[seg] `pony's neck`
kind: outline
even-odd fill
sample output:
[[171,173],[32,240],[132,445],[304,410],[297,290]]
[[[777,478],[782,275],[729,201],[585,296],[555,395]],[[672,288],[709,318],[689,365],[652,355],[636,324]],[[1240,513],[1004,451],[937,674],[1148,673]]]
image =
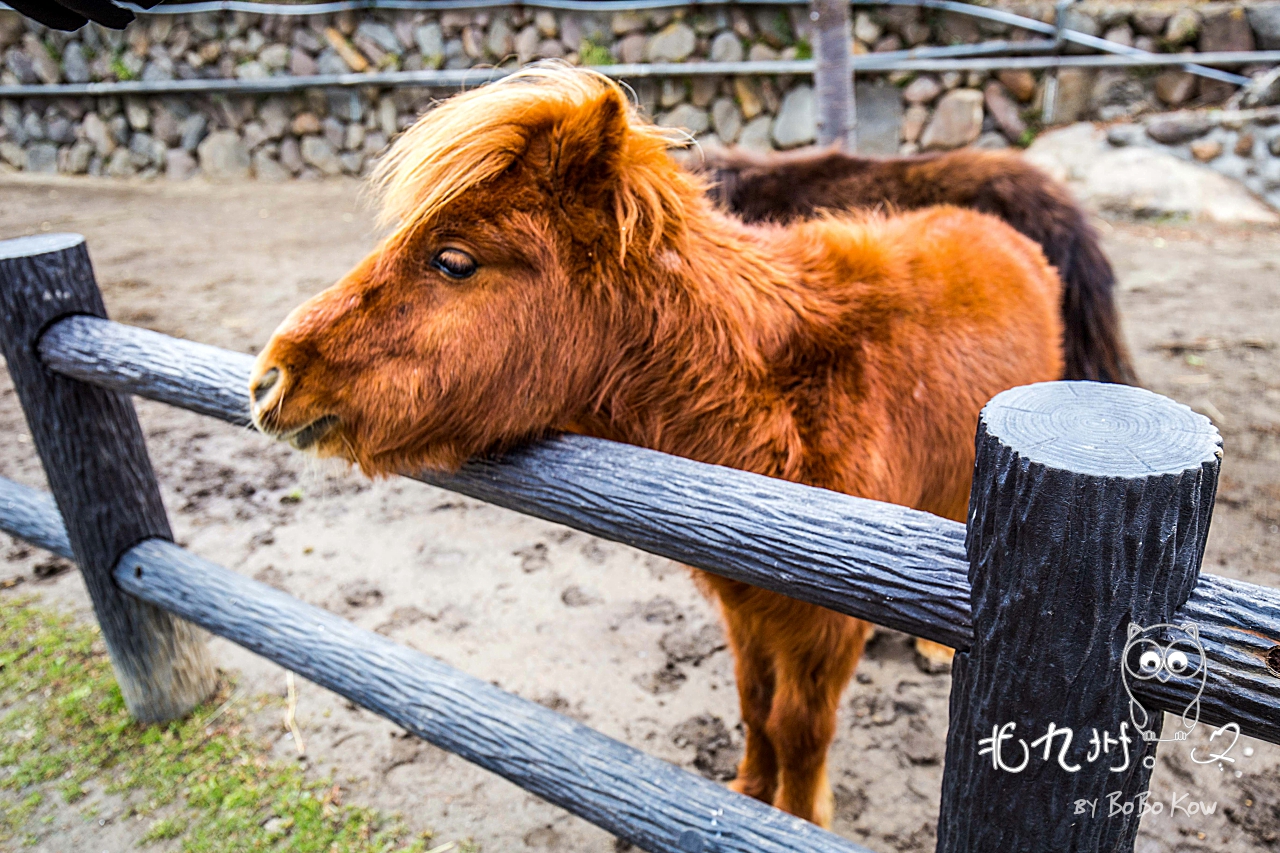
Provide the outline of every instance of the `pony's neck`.
[[617,363],[609,367],[598,406],[580,427],[582,431],[708,462],[796,480],[802,475],[803,441],[782,381],[780,366],[811,321],[823,313],[813,303],[802,267],[784,229],[771,226],[751,227],[717,212],[701,197],[687,214],[682,234],[643,263],[629,262],[620,273],[627,278],[625,292],[642,294]]

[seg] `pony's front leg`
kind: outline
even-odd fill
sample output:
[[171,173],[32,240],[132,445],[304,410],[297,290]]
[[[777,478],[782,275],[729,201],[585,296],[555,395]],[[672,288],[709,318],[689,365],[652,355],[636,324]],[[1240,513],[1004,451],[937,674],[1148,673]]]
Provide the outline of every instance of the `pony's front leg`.
[[863,651],[869,624],[817,607],[796,603],[795,621],[787,623],[788,635],[776,662],[776,688],[767,731],[778,756],[780,783],[774,806],[824,827],[831,826],[835,802],[826,772],[827,752],[835,733],[840,696]]
[[769,738],[767,728],[773,701],[775,685],[773,659],[759,643],[759,637],[739,636],[743,632],[734,630],[734,619],[728,618],[730,636],[735,656],[735,671],[745,732],[744,754],[737,771],[737,777],[728,785],[731,789],[767,803],[773,803],[778,781],[778,761],[774,747]]

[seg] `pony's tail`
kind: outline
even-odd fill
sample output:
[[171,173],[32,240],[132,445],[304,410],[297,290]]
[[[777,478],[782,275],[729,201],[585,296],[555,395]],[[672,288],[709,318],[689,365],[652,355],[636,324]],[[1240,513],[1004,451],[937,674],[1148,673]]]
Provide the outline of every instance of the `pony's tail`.
[[1135,385],[1137,377],[1121,333],[1119,319],[1113,297],[1116,276],[1102,249],[1097,233],[1078,208],[1074,208],[1075,219],[1070,230],[1070,244],[1061,251],[1054,251],[1046,246],[1049,261],[1057,266],[1062,284],[1062,318],[1064,326],[1064,380],[1086,380]]

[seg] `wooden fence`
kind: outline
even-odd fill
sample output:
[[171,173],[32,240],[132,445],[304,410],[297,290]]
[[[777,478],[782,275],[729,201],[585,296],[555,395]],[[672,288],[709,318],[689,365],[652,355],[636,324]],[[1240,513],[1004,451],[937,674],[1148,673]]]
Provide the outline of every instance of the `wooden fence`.
[[[1199,574],[1221,456],[1221,439],[1206,419],[1163,397],[1135,388],[1059,381],[1014,389],[997,396],[981,414],[968,527],[929,514],[603,441],[567,436],[420,480],[955,647],[938,851],[1132,851],[1139,813],[1079,818],[1071,804],[1121,791],[1125,801],[1147,790],[1156,744],[1132,737],[1102,761],[1084,761],[1086,731],[1120,735],[1132,717],[1119,672],[1130,625],[1195,624],[1203,647],[1204,683],[1175,679],[1133,685],[1142,706],[1181,714],[1199,698],[1200,720],[1280,743],[1280,590]],[[865,850],[859,846],[637,751],[574,721],[182,550],[172,538],[129,393],[247,425],[248,356],[108,322],[81,236],[49,235],[0,242],[0,343],[54,495],[0,480],[0,529],[80,563],[126,703],[141,721],[181,717],[209,694],[213,668],[193,623],[232,640],[647,850],[667,853]],[[1019,757],[1017,741],[1052,728],[1078,735],[1070,750],[1050,732],[1043,762],[1038,746],[1022,772],[1010,773],[1001,756]],[[1000,731],[1015,732],[1002,754]]]

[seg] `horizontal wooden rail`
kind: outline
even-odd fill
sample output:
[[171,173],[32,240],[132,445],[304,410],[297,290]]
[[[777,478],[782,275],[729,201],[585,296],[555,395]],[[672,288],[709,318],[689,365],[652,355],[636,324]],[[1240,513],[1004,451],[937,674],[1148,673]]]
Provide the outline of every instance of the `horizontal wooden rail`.
[[[478,765],[650,852],[780,853],[801,850],[823,853],[871,853],[862,847],[623,744],[565,716],[503,690],[277,590],[202,559],[167,541],[152,539],[131,548],[116,566],[115,579],[125,592],[201,626],[291,670],[406,728],[411,733]],[[51,496],[0,478],[0,529],[72,559],[73,555]]]
[[[967,569],[963,526],[905,507],[847,496],[719,466],[707,465],[645,449],[578,436],[564,436],[502,458],[471,463],[455,474],[419,474],[417,479],[801,599],[957,647],[967,647],[970,638]],[[241,426],[249,424],[247,388],[251,357],[96,318],[72,317],[53,325],[39,342],[44,364],[63,375],[207,414]]]
[[[904,507],[858,498],[615,443],[578,436],[563,436],[493,459],[472,461],[455,474],[421,474],[416,479],[858,617],[962,649],[972,642],[964,525]],[[46,366],[69,377],[186,408],[241,425],[249,424],[246,392],[251,357],[92,317],[69,317],[49,327],[38,346]],[[1201,699],[1202,719],[1216,723],[1237,722],[1246,733],[1280,744],[1280,590],[1205,574],[1176,620],[1197,623],[1209,660],[1209,679]],[[1139,694],[1155,707],[1179,714],[1195,696],[1185,684],[1144,682]]]

